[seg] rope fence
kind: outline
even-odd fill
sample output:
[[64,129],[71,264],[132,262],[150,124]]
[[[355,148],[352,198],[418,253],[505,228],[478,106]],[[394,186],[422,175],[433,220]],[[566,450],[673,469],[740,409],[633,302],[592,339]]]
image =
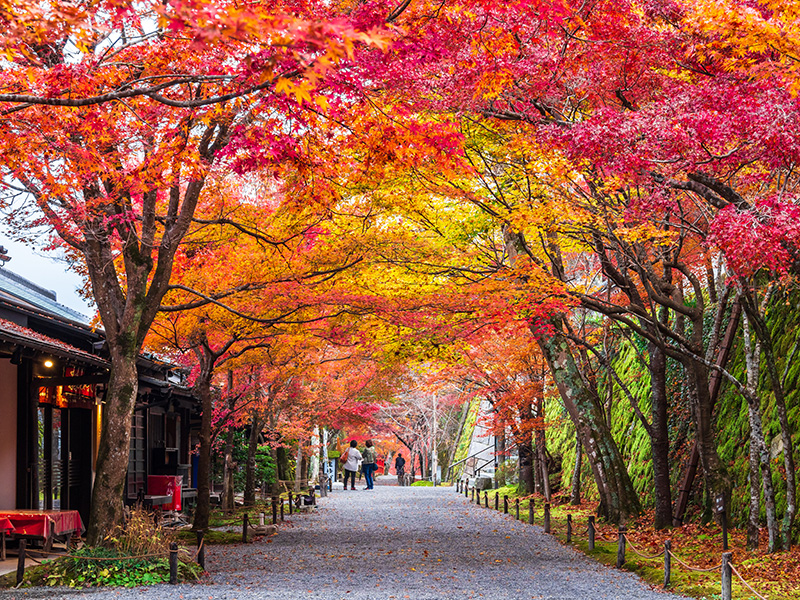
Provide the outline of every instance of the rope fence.
[[729,564],[730,568],[733,574],[737,576],[743,585],[749,589],[753,594],[762,600],[767,600],[767,598],[762,595],[752,588],[749,583],[745,580],[735,567],[733,564]]
[[[59,558],[70,558],[76,560],[91,562],[146,560],[156,558],[168,558],[170,571],[169,584],[178,584],[178,562],[181,557],[185,563],[195,562],[205,571],[205,531],[198,531],[196,548],[193,553],[187,548],[178,546],[176,542],[170,542],[169,551],[136,555],[109,557],[87,556],[69,554],[55,556]],[[312,488],[308,494],[288,492],[288,497],[278,496],[272,498],[271,506],[272,510],[272,525],[277,525],[278,519],[284,522],[284,506],[288,505],[290,515],[295,508],[298,512],[304,504],[314,506],[316,502],[315,492]],[[27,542],[24,538],[19,540],[18,561],[16,578],[17,588],[22,584],[27,558],[39,566],[42,562],[33,556],[47,558],[57,554],[51,551],[27,548]],[[242,543],[249,543],[253,534],[257,534],[258,530],[250,522],[250,517],[247,512],[240,517],[227,520],[230,525],[242,525]],[[259,515],[259,527],[264,526],[266,514],[262,511]]]
[[[722,562],[714,566],[707,568],[693,566],[680,559],[671,549],[671,540],[664,541],[664,550],[655,554],[649,554],[635,545],[624,526],[619,527],[617,540],[607,538],[596,528],[594,516],[588,516],[588,526],[577,535],[588,537],[588,550],[595,550],[595,539],[610,543],[617,542],[617,567],[620,568],[625,564],[627,548],[644,560],[664,560],[664,589],[669,588],[671,576],[671,563],[673,559],[686,570],[701,573],[719,572],[721,576],[721,600],[732,600],[732,574],[736,576],[742,584],[760,600],[770,600],[755,590],[744,578],[732,563],[732,553],[726,551],[722,555]],[[556,530],[551,527],[550,510],[550,502],[545,502],[542,508],[542,522],[545,533],[565,533],[568,544],[576,534],[573,527],[572,515],[568,513],[565,532]],[[468,479],[456,482],[456,493],[463,493],[465,497],[481,507],[480,490],[470,487]],[[528,524],[534,524],[535,518],[534,495],[513,499],[515,520],[520,520],[520,506],[526,499],[529,503]],[[504,514],[509,514],[510,498],[503,496],[502,510]],[[499,494],[495,493],[494,510],[500,511]],[[489,508],[490,504],[487,491],[484,490],[484,507]]]

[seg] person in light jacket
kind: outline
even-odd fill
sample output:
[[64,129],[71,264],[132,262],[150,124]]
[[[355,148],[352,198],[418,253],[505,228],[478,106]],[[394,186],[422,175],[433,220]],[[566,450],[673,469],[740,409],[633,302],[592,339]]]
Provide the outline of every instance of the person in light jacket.
[[347,490],[348,478],[351,480],[351,490],[355,490],[356,473],[358,469],[359,461],[362,461],[362,456],[358,449],[356,440],[351,440],[350,446],[346,451],[343,459],[344,479],[344,489]]

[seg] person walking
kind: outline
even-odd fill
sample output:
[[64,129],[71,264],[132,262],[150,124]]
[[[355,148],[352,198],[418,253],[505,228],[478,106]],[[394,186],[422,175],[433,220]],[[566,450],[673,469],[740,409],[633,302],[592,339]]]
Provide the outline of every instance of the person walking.
[[350,447],[346,450],[343,458],[344,480],[344,490],[347,490],[348,477],[351,481],[351,490],[355,490],[356,474],[359,463],[362,459],[362,455],[357,448],[357,444],[356,440],[351,440]]
[[395,467],[399,486],[404,486],[404,469],[406,461],[401,452],[399,452],[395,460]]
[[362,471],[364,474],[366,481],[366,489],[369,490],[374,489],[374,480],[373,476],[376,468],[376,463],[377,453],[375,448],[374,448],[372,440],[367,440],[365,443],[366,447],[363,454]]

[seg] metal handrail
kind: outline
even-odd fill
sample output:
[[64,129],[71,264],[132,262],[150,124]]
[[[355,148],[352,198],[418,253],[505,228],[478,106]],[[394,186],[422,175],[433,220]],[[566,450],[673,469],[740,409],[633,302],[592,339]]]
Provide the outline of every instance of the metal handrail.
[[488,459],[480,466],[475,468],[476,474],[476,476],[479,476],[482,468],[491,462],[495,461],[495,457],[492,457]]
[[477,452],[451,464],[449,468],[451,469],[455,466],[469,459],[477,456],[487,451],[484,449]]
[[[484,449],[477,452],[451,464],[448,468],[447,476],[444,480],[449,480],[452,473],[453,467],[479,455],[485,453],[488,449]],[[494,460],[494,456],[493,458],[487,459],[486,464]]]

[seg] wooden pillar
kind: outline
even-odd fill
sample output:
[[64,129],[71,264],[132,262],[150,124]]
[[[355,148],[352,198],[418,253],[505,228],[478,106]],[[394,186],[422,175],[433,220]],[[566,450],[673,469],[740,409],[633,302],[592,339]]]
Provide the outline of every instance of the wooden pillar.
[[626,529],[624,526],[620,526],[618,530],[618,546],[617,559],[616,564],[617,568],[621,568],[625,563],[626,541]]
[[732,572],[731,567],[732,557],[732,553],[728,552],[722,554],[721,583],[721,594],[722,600],[732,600]]

